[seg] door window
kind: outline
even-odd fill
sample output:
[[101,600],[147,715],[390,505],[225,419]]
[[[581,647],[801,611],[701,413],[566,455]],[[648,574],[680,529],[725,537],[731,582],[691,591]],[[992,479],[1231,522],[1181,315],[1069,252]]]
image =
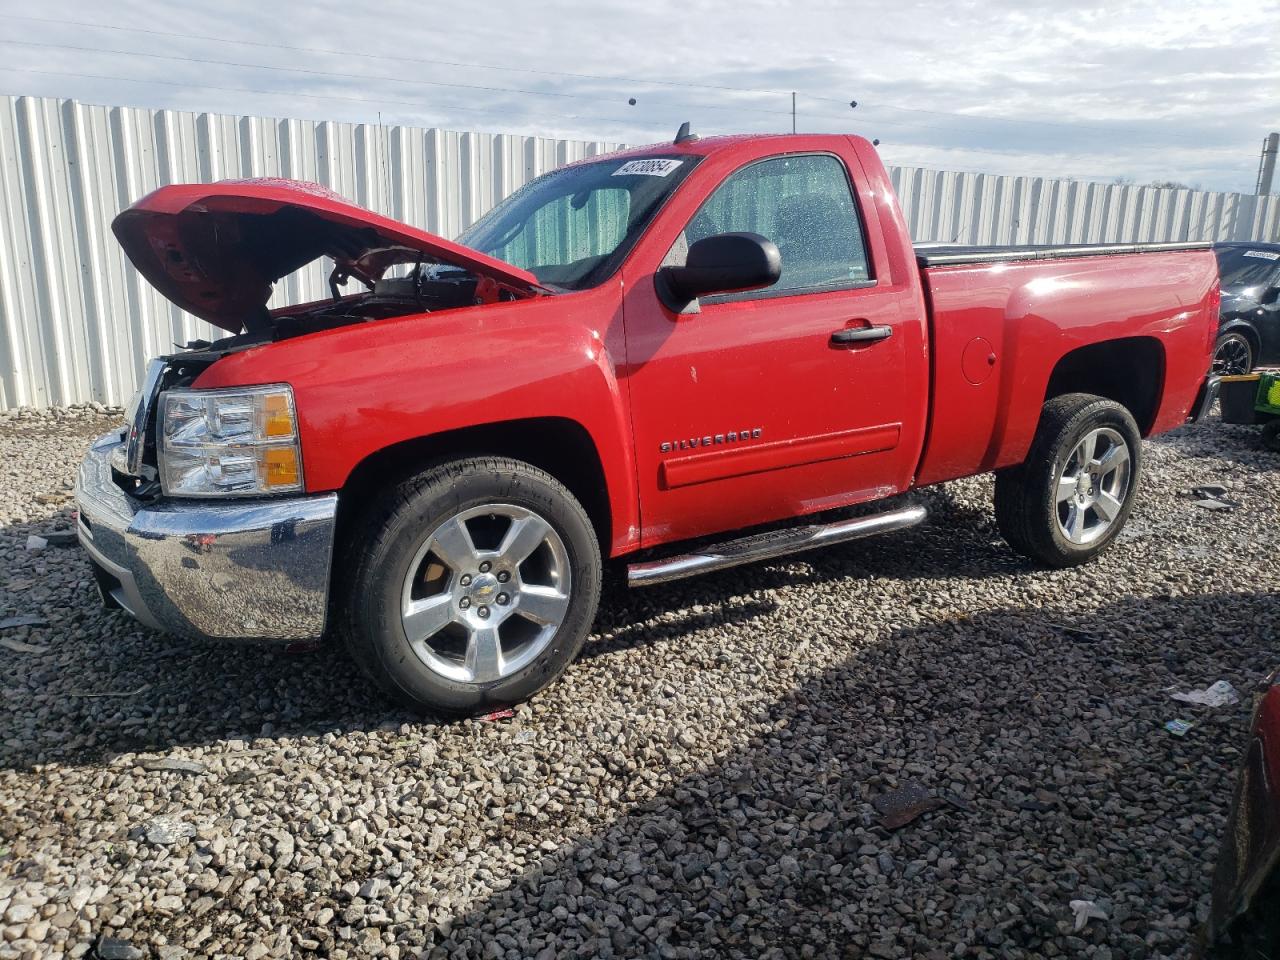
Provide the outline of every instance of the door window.
[[781,252],[782,268],[780,280],[770,288],[715,299],[739,299],[861,284],[871,278],[860,222],[843,162],[831,155],[798,155],[773,158],[752,164],[731,175],[703,205],[689,223],[673,254],[682,260],[688,244],[718,233],[747,231],[761,234],[775,243]]

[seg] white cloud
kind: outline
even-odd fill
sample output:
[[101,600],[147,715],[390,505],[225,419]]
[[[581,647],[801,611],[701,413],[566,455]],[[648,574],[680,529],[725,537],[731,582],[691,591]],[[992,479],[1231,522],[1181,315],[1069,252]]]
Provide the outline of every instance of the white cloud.
[[[633,142],[666,138],[684,118],[704,133],[790,129],[790,90],[797,90],[801,130],[856,132],[883,139],[882,153],[892,162],[1016,173],[1183,181],[1217,189],[1252,190],[1261,138],[1280,125],[1280,67],[1273,50],[1280,27],[1280,0],[1115,4],[1016,0],[880,3],[651,0],[643,4],[499,2],[441,6],[395,0],[359,6],[330,0],[284,5],[240,0],[184,6],[169,0],[122,0],[107,14],[98,2],[68,0],[39,7],[0,2],[0,39],[53,46],[1,44],[0,90],[104,102],[224,112],[384,121]],[[408,58],[400,61],[274,49],[272,43]],[[95,22],[181,35],[167,37],[75,25]],[[566,77],[539,71],[632,77],[629,82]],[[775,91],[764,95],[675,85],[681,83]],[[428,60],[507,66],[508,70],[422,62]],[[199,36],[269,45],[217,44]]]

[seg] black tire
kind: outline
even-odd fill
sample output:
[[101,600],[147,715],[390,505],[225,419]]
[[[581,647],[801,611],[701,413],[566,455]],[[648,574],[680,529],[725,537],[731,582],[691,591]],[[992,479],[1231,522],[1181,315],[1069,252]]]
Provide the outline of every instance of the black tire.
[[1262,444],[1265,449],[1275,452],[1280,452],[1280,419],[1270,421],[1263,425],[1261,433]]
[[[1112,401],[1094,395],[1077,393],[1060,396],[1045,404],[1035,438],[1024,464],[997,473],[995,483],[995,509],[998,528],[1009,545],[1022,555],[1050,567],[1063,568],[1087,562],[1107,547],[1123,527],[1132,509],[1141,474],[1141,435],[1130,411]],[[1061,513],[1071,514],[1072,502],[1058,502],[1059,479],[1071,464],[1074,452],[1086,436],[1096,430],[1106,429],[1122,438],[1127,448],[1129,466],[1123,496],[1116,499],[1121,505],[1107,528],[1087,543],[1073,542],[1064,531]],[[1099,525],[1103,514],[1085,511],[1084,516],[1093,516]]]
[[1220,334],[1215,344],[1212,365],[1212,372],[1221,375],[1238,375],[1251,373],[1256,360],[1253,347],[1248,337],[1236,330]]
[[[549,474],[526,463],[505,458],[487,457],[446,461],[388,490],[358,524],[348,551],[355,570],[341,605],[341,616],[352,657],[382,689],[413,708],[439,714],[461,716],[500,709],[525,700],[553,682],[579,653],[594,618],[599,598],[602,565],[598,541],[586,512],[569,491]],[[546,523],[558,537],[556,557],[570,569],[567,610],[537,657],[514,673],[486,682],[463,682],[441,674],[416,653],[402,622],[402,603],[419,578],[407,582],[410,567],[435,531],[467,511],[493,505],[499,510],[524,509]],[[437,563],[443,585],[438,594],[456,596],[462,576]],[[468,616],[479,613],[481,601],[472,606],[468,597]],[[432,554],[414,564],[425,571]],[[463,523],[486,522],[487,517],[479,516]],[[518,562],[515,577],[525,579]],[[499,607],[492,606],[496,622]]]

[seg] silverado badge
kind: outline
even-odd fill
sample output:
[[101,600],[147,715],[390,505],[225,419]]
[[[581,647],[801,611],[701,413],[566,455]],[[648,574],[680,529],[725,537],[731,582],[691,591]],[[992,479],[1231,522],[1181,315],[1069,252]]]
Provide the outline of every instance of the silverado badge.
[[743,430],[662,442],[660,446],[660,453],[664,453],[719,445],[739,443],[746,441],[760,439],[762,435],[762,428],[757,427]]

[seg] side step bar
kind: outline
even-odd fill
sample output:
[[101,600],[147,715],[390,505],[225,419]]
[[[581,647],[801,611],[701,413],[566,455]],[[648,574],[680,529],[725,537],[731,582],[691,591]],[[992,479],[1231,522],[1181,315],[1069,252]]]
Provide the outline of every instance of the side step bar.
[[927,512],[923,506],[916,505],[880,514],[824,524],[814,524],[768,532],[708,546],[700,551],[664,559],[627,565],[628,586],[636,587],[657,584],[861,538],[900,530],[917,525],[925,519]]

